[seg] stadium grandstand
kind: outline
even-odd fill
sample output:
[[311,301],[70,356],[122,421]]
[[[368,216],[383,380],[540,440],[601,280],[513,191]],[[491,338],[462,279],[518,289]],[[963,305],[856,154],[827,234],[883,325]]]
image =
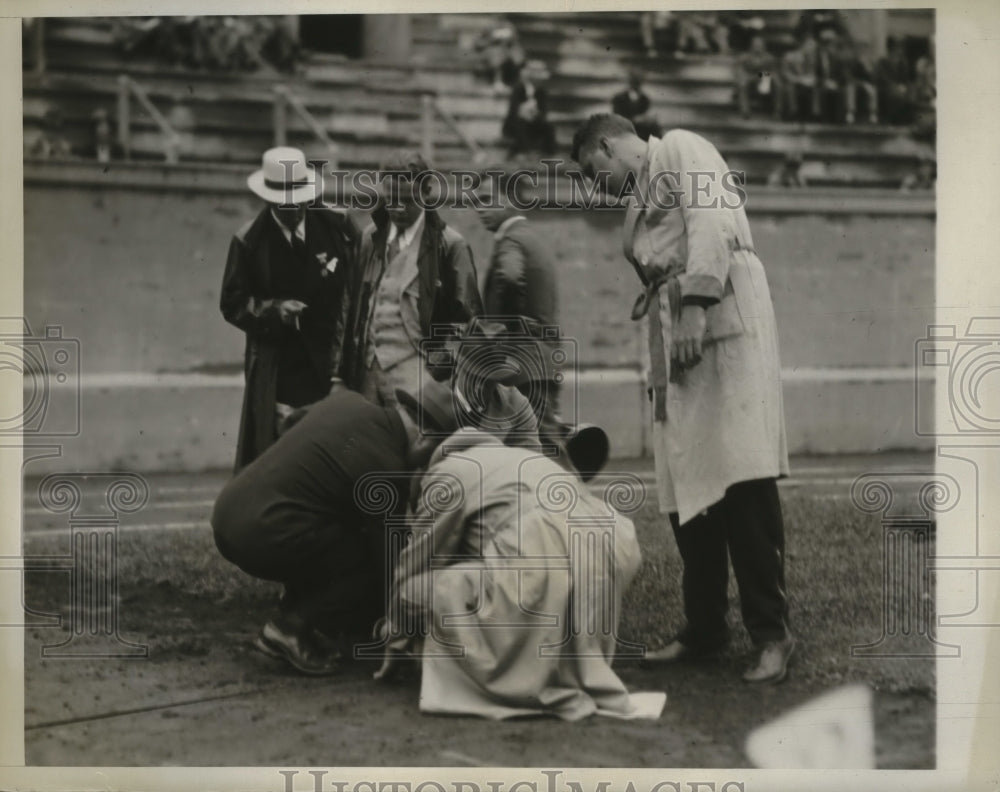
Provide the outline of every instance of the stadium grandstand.
[[[568,163],[574,130],[590,113],[607,112],[637,81],[650,106],[636,105],[652,128],[682,127],[703,134],[745,178],[756,247],[767,267],[778,320],[791,450],[828,453],[927,447],[904,404],[914,404],[913,344],[933,321],[935,228],[933,88],[933,10],[813,12],[768,11],[734,15],[607,13],[349,15],[257,17],[42,18],[24,21],[23,90],[25,245],[25,312],[33,329],[55,324],[84,345],[82,405],[89,429],[67,444],[61,464],[126,466],[146,470],[213,470],[229,466],[243,385],[242,336],[225,325],[217,310],[226,248],[234,232],[260,209],[246,183],[267,148],[285,143],[344,171],[378,167],[390,151],[416,148],[439,171],[510,163],[535,168],[547,151]],[[642,380],[643,334],[628,317],[638,284],[627,276],[616,212],[534,210],[531,216],[553,248],[559,275],[561,332],[578,343],[580,415],[609,428],[617,456],[649,454],[649,409]],[[482,276],[493,241],[471,209],[450,208],[446,220],[468,240]],[[796,86],[798,106],[768,104],[778,93],[792,96],[786,74],[818,73],[836,60],[815,106],[808,85]],[[843,89],[866,76],[842,55],[854,51],[875,70],[877,113],[867,90],[858,90],[852,119]],[[542,112],[525,125],[511,109],[529,92]],[[121,431],[123,415],[144,427],[142,439]],[[930,404],[930,378],[916,384],[920,404]],[[337,182],[326,180],[326,197],[339,200]],[[49,222],[52,206],[60,206],[61,222]],[[351,208],[359,228],[371,220]]]
[[[611,97],[623,87],[630,72],[641,72],[654,115],[664,127],[682,126],[707,135],[750,184],[767,182],[791,152],[798,157],[801,176],[808,185],[898,189],[933,157],[933,96],[917,98],[917,85],[900,88],[914,107],[880,118],[868,108],[855,123],[844,123],[842,113],[774,117],[768,112],[741,113],[734,88],[751,38],[760,34],[779,78],[787,52],[794,52],[806,36],[824,39],[830,30],[868,52],[871,83],[879,79],[889,46],[904,50],[905,67],[913,81],[932,55],[933,14],[929,11],[843,11],[830,20],[806,12],[760,11],[720,20],[718,14],[685,14],[593,13],[477,14],[257,17],[35,19],[25,21],[24,128],[26,159],[65,158],[212,163],[254,163],[269,144],[283,141],[347,168],[375,166],[386,152],[403,144],[422,149],[440,169],[503,159],[509,147],[500,136],[509,98],[490,81],[484,53],[496,31],[512,31],[528,61],[544,63],[551,121],[559,153],[567,153],[575,124],[591,113],[609,110]],[[879,86],[880,95],[893,91],[887,77]]]

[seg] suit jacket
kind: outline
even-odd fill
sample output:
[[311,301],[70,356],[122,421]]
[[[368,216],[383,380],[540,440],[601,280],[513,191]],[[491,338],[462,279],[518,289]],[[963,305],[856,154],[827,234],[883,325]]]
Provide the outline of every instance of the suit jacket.
[[[529,99],[526,83],[522,80],[514,86],[510,95],[507,112],[501,132],[506,136],[513,136],[515,126],[522,121],[518,114],[521,107]],[[533,95],[538,111],[537,120],[546,120],[548,111],[548,92],[544,86],[532,83]]]
[[[449,228],[434,210],[426,210],[419,244],[416,279],[404,288],[400,305],[404,325],[419,350],[426,356],[435,348],[443,347],[450,325],[463,325],[483,311],[471,248],[461,235]],[[364,380],[372,307],[385,267],[385,250],[390,220],[384,206],[379,205],[372,214],[372,224],[362,233],[357,262],[350,286],[352,298],[343,317],[346,333],[341,355],[335,360],[335,367],[349,388],[360,389]],[[446,378],[451,370],[428,365],[434,377]]]
[[484,287],[484,302],[486,316],[524,317],[530,326],[552,326],[558,323],[557,283],[552,254],[525,219],[515,219],[505,230],[501,237],[494,245]]
[[650,100],[648,96],[645,92],[639,91],[635,100],[627,89],[613,96],[612,103],[612,111],[616,114],[628,119],[632,120],[649,112],[650,106]]
[[[245,362],[246,387],[242,409],[235,467],[240,469],[254,459],[276,439],[275,398],[280,342],[286,329],[281,322],[275,298],[273,265],[270,252],[270,237],[275,223],[269,207],[265,207],[256,218],[239,230],[231,241],[221,289],[220,308],[225,320],[246,333]],[[351,295],[347,288],[350,273],[355,267],[358,232],[353,223],[345,216],[330,209],[306,211],[305,242],[308,259],[329,273],[323,279],[325,294],[317,296],[315,308],[322,304],[329,311],[304,327],[317,366],[325,367],[328,376],[334,373],[344,335],[343,314]],[[317,339],[327,347],[317,349]]]

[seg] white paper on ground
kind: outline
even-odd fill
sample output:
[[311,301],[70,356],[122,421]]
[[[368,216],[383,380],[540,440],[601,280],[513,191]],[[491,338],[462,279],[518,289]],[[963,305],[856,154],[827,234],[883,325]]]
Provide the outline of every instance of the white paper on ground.
[[874,716],[872,691],[866,686],[859,684],[837,688],[788,711],[751,732],[746,741],[746,754],[756,767],[766,769],[875,769]]

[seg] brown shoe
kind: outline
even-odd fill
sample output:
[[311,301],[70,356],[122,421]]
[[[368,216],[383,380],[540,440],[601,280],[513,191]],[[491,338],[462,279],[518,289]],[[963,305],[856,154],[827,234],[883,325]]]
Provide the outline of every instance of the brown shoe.
[[254,642],[254,647],[268,656],[284,660],[301,673],[314,676],[325,676],[338,673],[339,669],[337,662],[340,653],[326,645],[322,645],[315,639],[310,630],[296,632],[283,630],[273,621],[269,621],[264,626]]
[[784,640],[765,643],[761,648],[760,654],[756,665],[747,670],[743,675],[743,680],[752,683],[779,683],[787,677],[787,667],[796,645],[795,640],[789,635]]

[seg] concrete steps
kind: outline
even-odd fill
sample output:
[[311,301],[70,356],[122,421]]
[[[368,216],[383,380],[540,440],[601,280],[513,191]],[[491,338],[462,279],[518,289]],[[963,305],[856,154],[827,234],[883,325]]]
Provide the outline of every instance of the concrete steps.
[[[118,74],[129,72],[149,93],[154,103],[181,136],[181,159],[202,162],[254,162],[273,139],[272,104],[276,85],[291,86],[341,149],[338,161],[348,167],[374,167],[392,147],[421,145],[421,92],[432,90],[466,135],[483,147],[490,161],[503,161],[505,152],[499,133],[508,98],[491,93],[456,44],[505,18],[500,15],[413,15],[413,28],[424,63],[367,62],[314,53],[307,58],[299,76],[262,73],[218,75],[125,58],[112,47],[108,20],[58,20],[49,25],[53,69],[48,75],[24,75],[24,125],[26,146],[38,137],[46,111],[59,108],[64,118],[64,133],[78,153],[86,155],[92,147],[92,111],[100,106],[114,114]],[[915,167],[917,155],[931,151],[912,142],[905,130],[857,125],[853,127],[745,121],[734,117],[728,57],[665,58],[646,70],[653,109],[665,127],[681,126],[707,135],[751,182],[762,182],[787,150],[803,151],[807,175],[823,184],[895,185]],[[635,50],[608,55],[606,37],[623,41],[637,31],[636,15],[564,14],[509,15],[525,36],[550,37],[545,55],[555,69],[550,83],[551,111],[562,155],[567,153],[577,123],[591,113],[607,111],[611,96],[620,89],[627,65],[647,60]],[[442,167],[468,166],[470,154],[451,128],[434,119],[436,164]],[[135,104],[133,154],[139,158],[162,158],[163,144],[158,131]],[[294,113],[288,113],[289,141],[315,156],[328,157]]]

